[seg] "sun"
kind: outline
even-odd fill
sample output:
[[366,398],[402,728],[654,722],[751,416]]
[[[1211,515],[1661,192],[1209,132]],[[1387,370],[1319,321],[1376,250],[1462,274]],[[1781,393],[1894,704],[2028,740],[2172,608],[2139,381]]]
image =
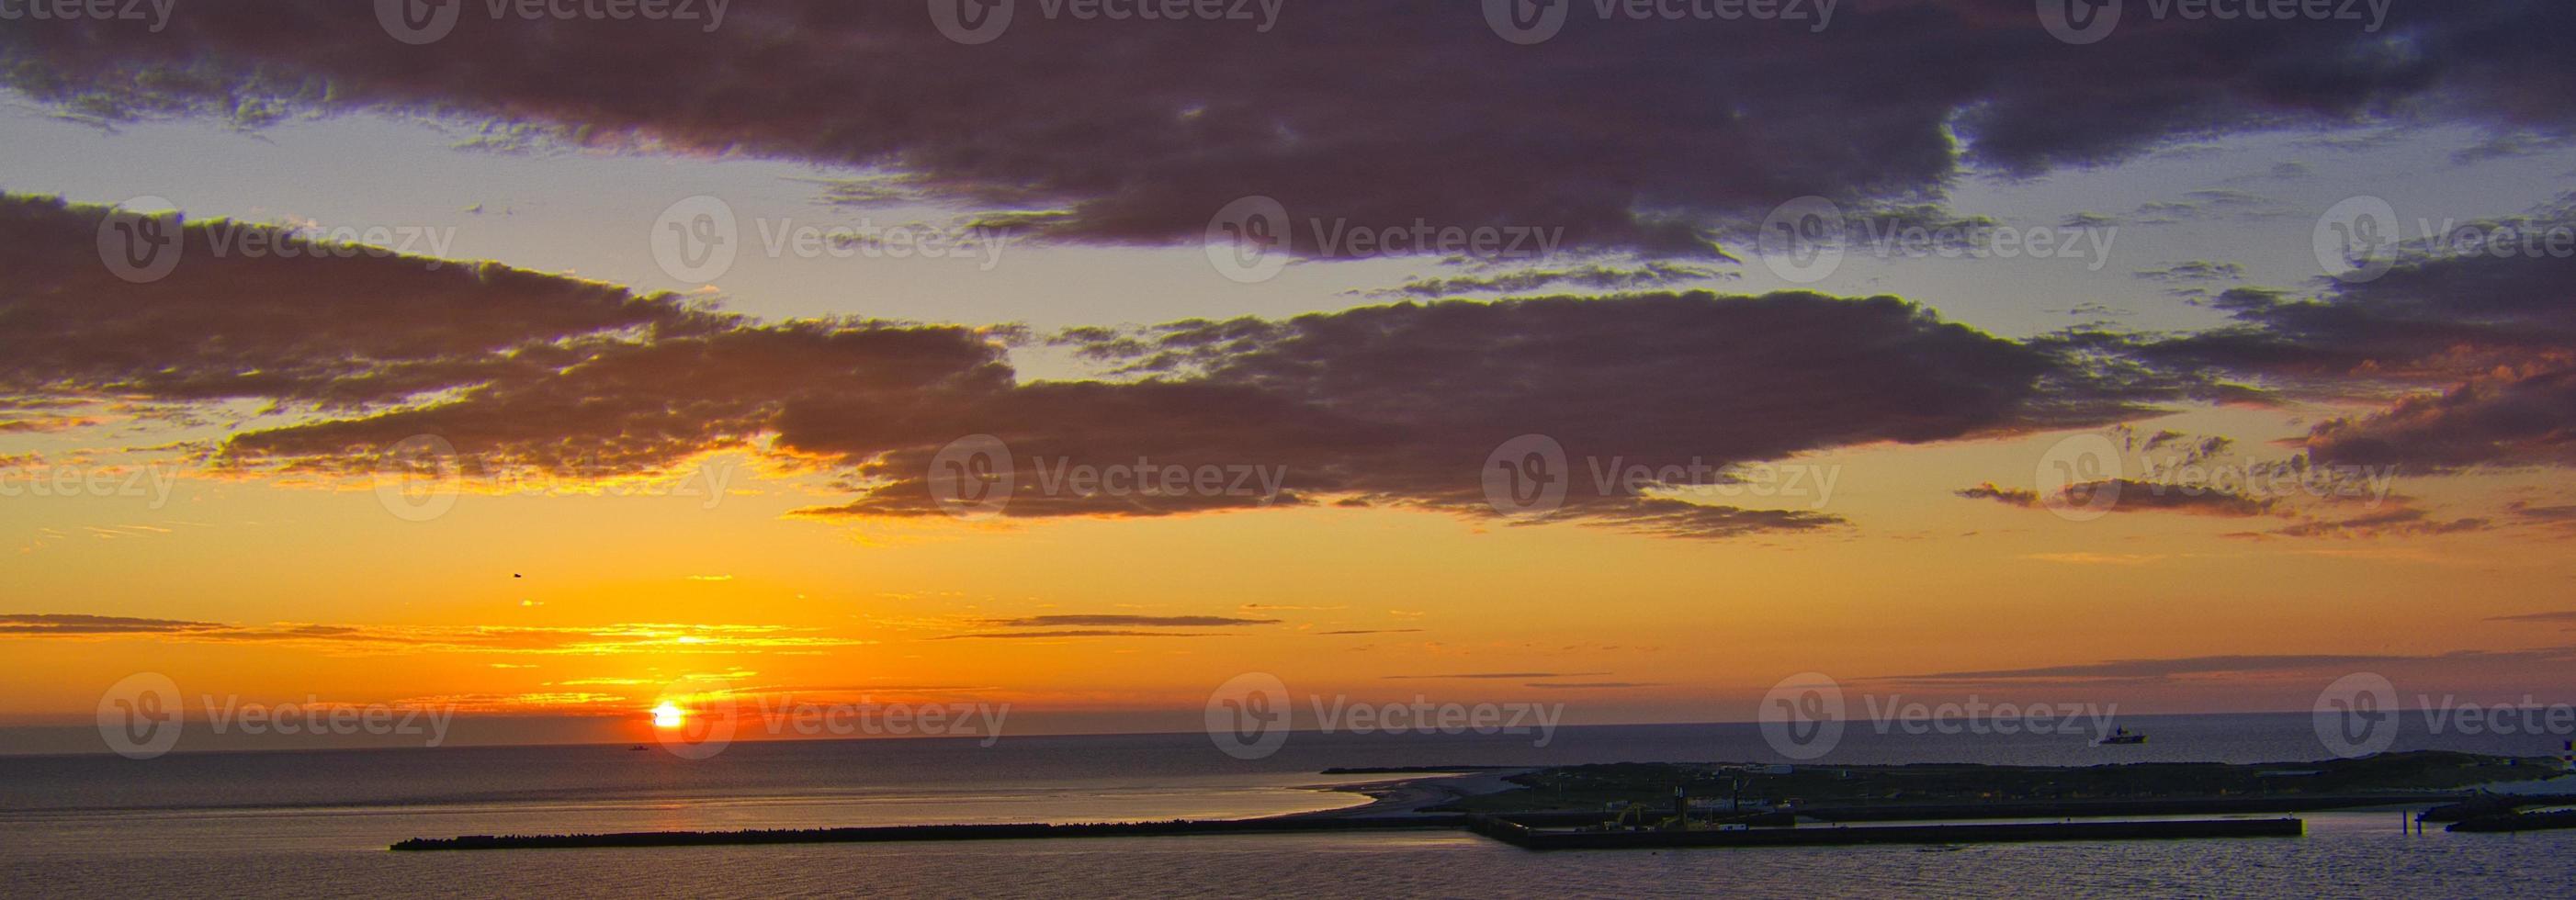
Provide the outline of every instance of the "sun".
[[684,710],[671,701],[664,701],[651,710],[654,726],[658,728],[677,728],[682,726],[686,715]]

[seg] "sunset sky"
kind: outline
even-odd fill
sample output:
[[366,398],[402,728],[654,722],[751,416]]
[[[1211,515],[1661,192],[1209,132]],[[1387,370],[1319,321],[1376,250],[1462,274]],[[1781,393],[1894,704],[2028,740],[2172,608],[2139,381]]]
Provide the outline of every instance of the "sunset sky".
[[[719,21],[527,19],[473,1],[425,42],[358,2],[176,2],[164,20],[0,19],[0,751],[94,751],[101,694],[135,672],[168,675],[189,699],[448,706],[484,741],[635,740],[675,684],[753,696],[1011,704],[1015,732],[1190,731],[1219,684],[1271,672],[1302,696],[1564,703],[1571,723],[1746,721],[1773,684],[1808,671],[1875,695],[2111,704],[2143,712],[2300,710],[2346,673],[2386,674],[2404,695],[2561,702],[2576,649],[2576,111],[2576,5],[2398,0],[2376,21],[2155,18],[2144,3],[2093,43],[2062,40],[2024,0],[1842,0],[1829,21],[1629,20],[1570,3],[1560,32],[1514,34],[1471,4],[1282,3],[1208,21],[1089,19],[1024,2],[1000,34],[960,34],[937,2],[738,2]],[[1131,469],[1216,471],[1173,492],[1078,494],[1050,473]],[[1008,502],[960,503],[948,463],[1006,446]],[[1531,510],[1492,488],[1535,452],[1564,493]],[[120,255],[158,227],[177,237],[163,270]],[[381,249],[279,253],[281,234]]]

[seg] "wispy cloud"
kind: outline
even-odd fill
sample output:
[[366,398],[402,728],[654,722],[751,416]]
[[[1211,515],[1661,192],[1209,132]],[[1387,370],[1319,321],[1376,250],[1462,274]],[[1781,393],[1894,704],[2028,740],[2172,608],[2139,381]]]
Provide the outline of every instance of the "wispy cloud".
[[622,623],[585,627],[378,625],[362,626],[294,623],[254,626],[212,622],[67,614],[21,614],[0,615],[0,639],[51,639],[84,640],[134,639],[184,643],[296,644],[347,652],[429,651],[549,654],[600,654],[645,651],[665,653],[753,652],[762,650],[860,646],[874,641],[825,635],[814,629],[762,625],[645,623]]
[[1105,627],[1195,627],[1278,624],[1282,620],[1267,618],[1251,618],[1205,615],[1162,616],[1109,614],[1067,614],[984,620],[983,625],[1019,628],[1036,627],[1100,626]]
[[1229,636],[1231,633],[1134,630],[1126,629],[1073,629],[1067,630],[966,633],[938,637],[933,640],[1008,639],[1044,639],[1127,637],[1191,638]]
[[2167,658],[2146,658],[2009,669],[1947,671],[1913,675],[1880,676],[1869,681],[1943,685],[2002,683],[2088,684],[2093,683],[2154,683],[2186,678],[2260,674],[2346,672],[2358,668],[2447,663],[2538,665],[2576,661],[2576,646],[2511,651],[2466,650],[2432,654],[2252,654]]

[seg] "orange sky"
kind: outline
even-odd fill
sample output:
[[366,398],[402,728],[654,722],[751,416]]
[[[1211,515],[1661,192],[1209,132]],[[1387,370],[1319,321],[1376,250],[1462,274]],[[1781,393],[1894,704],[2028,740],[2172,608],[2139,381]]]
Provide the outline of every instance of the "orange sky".
[[[193,5],[146,32],[110,20],[7,23],[0,128],[0,749],[60,749],[140,674],[174,682],[191,716],[239,704],[437,708],[477,724],[462,740],[646,740],[648,711],[670,697],[1009,708],[1014,732],[1191,730],[1221,684],[1268,672],[1299,697],[1562,704],[1572,723],[1748,721],[1774,684],[1812,671],[1865,696],[2094,703],[2139,712],[2302,710],[2343,675],[2382,673],[2410,699],[2551,693],[2571,656],[2576,378],[2576,221],[2560,58],[2492,33],[2555,34],[2564,11],[2424,4],[2389,23],[2153,21],[2080,46],[2013,12],[1931,0],[1850,10],[1828,29],[1765,23],[1575,21],[1563,35],[1506,35],[1468,9],[1141,25],[1026,17],[987,47],[891,4],[772,5],[713,27],[481,18],[409,40],[359,6],[314,5],[283,30],[256,4]],[[1855,63],[1940,58],[1937,78]],[[2202,61],[2192,78],[2140,78],[2185,53]]]

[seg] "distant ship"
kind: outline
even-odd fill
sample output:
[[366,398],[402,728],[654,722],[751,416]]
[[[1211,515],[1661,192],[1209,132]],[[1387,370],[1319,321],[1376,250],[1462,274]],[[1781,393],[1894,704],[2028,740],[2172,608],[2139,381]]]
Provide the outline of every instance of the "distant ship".
[[2097,745],[2134,745],[2146,743],[2147,736],[2142,732],[2133,732],[2123,727],[2118,727],[2111,733],[2097,740]]
[[646,745],[640,744],[635,744],[629,748],[629,752],[636,751],[644,751],[649,749]]

